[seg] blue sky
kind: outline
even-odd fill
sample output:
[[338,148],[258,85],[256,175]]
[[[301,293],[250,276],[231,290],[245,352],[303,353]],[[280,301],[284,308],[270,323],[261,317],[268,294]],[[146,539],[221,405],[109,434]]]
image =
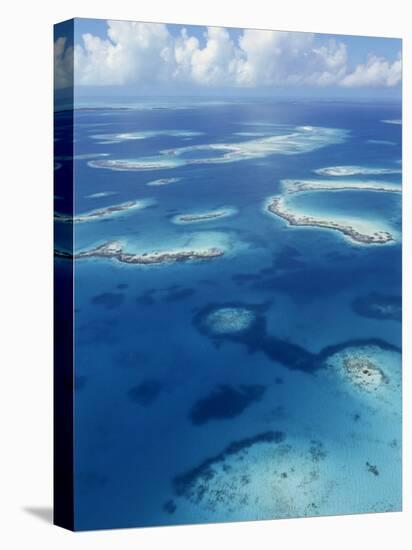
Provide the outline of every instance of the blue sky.
[[62,49],[61,39],[55,61],[60,75],[62,66],[68,66],[68,57],[73,54],[74,41],[75,75],[76,87],[79,93],[138,95],[144,93],[188,95],[242,95],[394,98],[401,96],[401,55],[402,43],[400,39],[388,38],[273,31],[250,30],[215,27],[142,23],[88,19],[75,19],[73,40],[68,36],[67,25],[57,26],[55,40],[59,39],[59,32],[67,38]]

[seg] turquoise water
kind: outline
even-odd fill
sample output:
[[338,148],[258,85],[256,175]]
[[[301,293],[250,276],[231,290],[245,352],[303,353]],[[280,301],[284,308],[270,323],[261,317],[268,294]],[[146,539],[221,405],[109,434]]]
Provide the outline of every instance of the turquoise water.
[[[137,254],[219,248],[224,254],[214,259],[144,266],[101,257],[75,260],[76,337],[75,454],[76,526],[82,529],[279,518],[399,510],[401,506],[401,323],[381,307],[395,304],[401,292],[401,238],[388,245],[359,245],[331,230],[293,227],[266,210],[267,199],[282,193],[282,179],[323,179],[313,171],[328,166],[354,165],[399,168],[401,156],[401,126],[382,122],[400,117],[400,105],[388,103],[229,101],[207,104],[179,101],[178,107],[166,98],[159,107],[116,109],[109,103],[75,113],[75,215],[131,201],[146,201],[144,207],[75,224],[75,251],[89,250],[108,241],[120,241],[124,251]],[[400,197],[394,194],[365,191],[316,192],[293,195],[287,204],[324,216],[358,217],[400,232]],[[106,162],[164,158],[164,151],[191,147],[190,151],[169,158],[209,161],[228,152],[209,148],[217,144],[235,144],[235,155],[226,162],[186,163],[165,168],[113,170]],[[232,215],[188,224],[174,223],[175,217],[224,209]],[[141,132],[145,138],[100,144],[93,135]],[[355,374],[361,360],[378,386],[362,385]],[[384,181],[400,184],[401,174],[362,176],[362,180]],[[61,187],[55,209],[64,213],[71,188]],[[62,158],[66,149],[63,114],[56,144]],[[276,147],[256,140],[284,136]],[[166,185],[152,186],[146,184],[166,177],[173,180]],[[361,297],[366,304],[366,315],[353,305]],[[163,135],[164,129],[186,131]],[[396,144],[382,147],[382,140]]]
[[[401,199],[399,194],[390,192],[380,192],[361,190],[342,190],[333,192],[322,191],[299,193],[289,198],[287,202],[288,208],[299,213],[309,215],[325,220],[335,219],[345,222],[345,220],[353,224],[359,223],[361,227],[366,223],[379,230],[389,230],[393,236],[399,239],[401,228],[401,210],[400,203]],[[367,203],[368,208],[364,209]]]

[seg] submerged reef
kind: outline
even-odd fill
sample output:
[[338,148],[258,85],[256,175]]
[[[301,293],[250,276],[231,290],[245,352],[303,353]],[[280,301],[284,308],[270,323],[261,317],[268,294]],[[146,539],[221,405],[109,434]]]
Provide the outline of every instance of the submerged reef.
[[333,495],[335,485],[329,469],[328,454],[322,441],[301,442],[290,439],[282,431],[269,431],[231,443],[219,453],[205,460],[195,467],[172,479],[174,498],[165,503],[164,511],[168,511],[165,504],[173,502],[173,512],[179,507],[186,509],[187,504],[191,507],[195,505],[200,514],[205,513],[208,518],[213,517],[220,518],[223,513],[227,519],[243,517],[253,519],[313,516],[324,512],[323,507]]
[[205,322],[213,333],[220,334],[236,333],[250,328],[256,317],[253,311],[246,308],[238,307],[223,307],[213,311],[205,318]]
[[173,481],[174,490],[176,495],[194,496],[199,501],[203,496],[202,491],[192,491],[196,488],[196,484],[200,481],[206,482],[211,480],[215,474],[214,466],[225,461],[229,457],[245,452],[252,447],[264,443],[273,443],[278,444],[284,441],[286,436],[282,431],[267,431],[254,436],[235,441],[230,444],[220,453],[205,460],[197,466],[180,475],[176,476]]
[[382,383],[387,383],[387,378],[383,372],[374,362],[370,360],[368,356],[358,352],[359,353],[345,354],[342,355],[342,363],[346,374],[353,384],[354,384],[365,390],[370,391],[377,389]]
[[374,394],[385,400],[397,414],[400,403],[397,397],[401,382],[401,361],[400,350],[386,348],[371,342],[363,344],[350,344],[326,357],[325,365],[329,369],[325,372],[336,374],[350,386],[365,395],[370,395]]
[[191,422],[195,425],[202,425],[211,420],[229,419],[240,415],[243,411],[254,403],[261,400],[265,392],[265,386],[256,385],[242,385],[238,387],[226,385],[221,385],[211,391],[207,397],[198,400],[194,405],[189,415]]
[[358,315],[370,318],[385,320],[389,320],[402,321],[402,300],[401,296],[387,296],[376,293],[372,293],[366,296],[356,298],[352,303],[352,308]]
[[294,344],[267,334],[265,313],[271,303],[255,304],[236,302],[228,303],[218,304],[213,303],[196,312],[193,321],[194,326],[218,345],[225,341],[234,341],[245,345],[251,352],[262,351],[271,359],[289,368],[310,372],[319,367],[316,363],[316,356],[303,348]]
[[372,144],[381,145],[395,146],[396,144],[396,142],[388,140],[374,139],[369,139],[365,142]]
[[202,135],[204,133],[201,132],[185,130],[166,129],[164,130],[155,130],[131,132],[120,133],[98,134],[92,135],[91,138],[96,140],[100,140],[100,143],[105,144],[109,144],[120,143],[126,141],[140,140],[152,138],[160,136],[177,137],[193,137]]
[[221,155],[203,158],[191,159],[186,160],[186,164],[224,163],[265,157],[274,154],[297,154],[305,152],[309,152],[333,143],[341,143],[346,140],[347,132],[343,130],[319,127],[305,126],[300,126],[290,130],[290,126],[284,129],[290,132],[280,135],[271,135],[249,140],[242,141],[235,143],[218,143],[197,145],[167,150],[162,152],[165,154],[179,156],[196,151],[208,151],[221,153]]
[[[299,126],[292,129],[288,126],[284,126],[285,133],[281,135],[273,135],[232,143],[214,143],[175,148],[161,151],[158,156],[135,159],[94,160],[89,162],[89,166],[97,168],[105,168],[115,170],[150,170],[200,164],[219,164],[267,157],[274,154],[290,155],[310,152],[328,145],[342,143],[347,139],[348,131],[338,129],[309,126]],[[200,152],[198,158],[188,157],[184,155]],[[212,156],[202,156],[204,152],[210,152]]]
[[[213,303],[195,312],[193,323],[200,333],[205,334],[218,346],[226,341],[236,342],[247,347],[250,352],[262,352],[270,359],[292,370],[298,370],[308,373],[313,373],[319,369],[324,369],[327,365],[328,360],[334,355],[353,347],[362,347],[373,346],[378,349],[400,353],[399,348],[380,339],[372,338],[347,341],[325,347],[318,353],[312,353],[301,346],[280,338],[267,332],[265,312],[271,303],[257,304],[234,302],[228,303]],[[224,330],[221,330],[221,312],[223,312],[223,324]],[[217,316],[218,322],[218,330],[217,331],[215,321]]]
[[[98,246],[93,249],[80,252],[74,255],[74,259],[95,258],[105,258],[114,259],[122,263],[130,264],[149,265],[167,263],[185,262],[193,260],[203,260],[216,258],[224,255],[223,250],[215,247],[203,250],[185,250],[159,251],[140,253],[128,253],[123,250],[123,244],[119,241],[111,241]],[[63,258],[68,256],[63,253],[59,253]]]

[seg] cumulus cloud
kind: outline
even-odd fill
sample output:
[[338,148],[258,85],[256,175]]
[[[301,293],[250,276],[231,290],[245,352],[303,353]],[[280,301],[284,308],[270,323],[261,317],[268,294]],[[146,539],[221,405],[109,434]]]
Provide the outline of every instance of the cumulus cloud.
[[241,53],[232,40],[228,31],[223,28],[213,27],[209,27],[205,34],[206,44],[204,48],[199,47],[192,51],[190,76],[192,77],[193,81],[199,84],[214,85],[230,85],[236,83],[238,67],[237,67]]
[[73,85],[73,47],[66,45],[68,39],[61,37],[54,42],[54,85],[56,89],[68,88]]
[[400,83],[402,76],[402,69],[400,57],[392,63],[384,58],[370,55],[366,64],[359,64],[352,73],[346,75],[342,80],[341,85],[348,87],[358,87],[367,86],[378,87],[387,86],[391,87]]
[[82,36],[83,45],[75,45],[74,56],[74,64],[76,84],[83,85],[122,85],[135,82],[151,82],[169,76],[174,54],[173,47],[173,41],[165,25],[161,24],[115,21],[108,21],[108,39],[104,40],[88,33]]
[[380,57],[371,55],[365,64],[360,64],[353,70],[349,69],[348,48],[344,42],[326,38],[310,33],[250,30],[245,30],[235,39],[226,28],[207,27],[202,39],[190,35],[184,27],[176,37],[165,24],[113,21],[108,21],[107,38],[103,39],[88,33],[82,35],[82,42],[73,48],[64,48],[64,38],[56,41],[56,80],[65,83],[65,66],[74,59],[75,82],[79,85],[124,85],[129,84],[144,85],[171,83],[183,85],[254,87],[303,86],[343,86],[347,87],[364,86],[395,86],[401,81],[401,63],[400,58],[392,62]]

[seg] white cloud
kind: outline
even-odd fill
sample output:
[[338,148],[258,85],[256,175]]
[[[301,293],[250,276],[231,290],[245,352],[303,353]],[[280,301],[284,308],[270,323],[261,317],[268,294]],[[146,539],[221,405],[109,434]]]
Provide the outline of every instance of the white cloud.
[[322,46],[318,46],[315,35],[311,33],[281,32],[246,30],[240,38],[239,43],[244,53],[244,63],[240,78],[240,83],[252,85],[303,85],[307,84],[318,86],[336,84],[345,70],[347,61],[346,46],[342,43],[337,43],[332,40],[326,41]]
[[108,21],[108,39],[105,40],[87,33],[82,36],[83,44],[75,46],[74,56],[76,85],[123,85],[128,83],[151,82],[161,79],[169,75],[173,54],[173,41],[165,25],[161,24],[115,21]]
[[392,63],[384,58],[375,56],[369,56],[366,64],[358,64],[354,71],[343,78],[341,84],[347,87],[360,87],[365,86],[380,87],[384,86],[391,87],[397,85],[402,80],[402,67],[400,57]]
[[54,42],[54,85],[56,89],[66,88],[73,85],[73,46],[66,47],[67,38],[61,37]]
[[177,36],[172,35],[166,25],[160,24],[116,21],[108,21],[107,39],[103,39],[88,33],[82,36],[82,43],[76,45],[74,49],[64,48],[64,38],[56,41],[56,80],[64,84],[67,66],[74,55],[75,82],[79,85],[149,85],[164,83],[184,85],[255,87],[302,86],[394,86],[401,81],[401,63],[400,58],[393,62],[371,55],[365,64],[358,65],[353,71],[349,70],[348,50],[345,43],[308,33],[249,30],[244,30],[236,41],[225,28],[210,27],[206,29],[203,40],[190,35],[184,27]]
[[204,48],[199,48],[192,50],[191,65],[191,75],[193,81],[199,84],[214,85],[230,85],[236,83],[237,73],[237,65],[241,54],[240,50],[236,47],[227,30],[223,28],[213,27],[209,27],[205,33],[206,43]]

